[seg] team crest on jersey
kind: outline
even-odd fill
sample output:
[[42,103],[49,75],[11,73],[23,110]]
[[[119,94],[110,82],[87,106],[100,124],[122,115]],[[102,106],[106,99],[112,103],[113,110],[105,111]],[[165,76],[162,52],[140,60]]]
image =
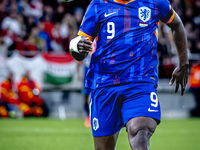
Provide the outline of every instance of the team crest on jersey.
[[151,9],[150,9],[147,7],[140,7],[138,10],[139,19],[143,21],[144,22],[148,22],[146,21],[150,20],[151,16]]
[[93,118],[93,129],[96,131],[99,127],[98,119],[97,118]]

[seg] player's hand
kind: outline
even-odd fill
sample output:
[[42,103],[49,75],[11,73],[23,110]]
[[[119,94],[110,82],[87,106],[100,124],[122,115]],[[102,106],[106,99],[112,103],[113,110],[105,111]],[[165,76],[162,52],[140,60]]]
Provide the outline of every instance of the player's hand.
[[87,54],[92,51],[92,42],[87,39],[89,38],[82,37],[80,41],[78,42],[77,46],[79,53],[86,54]]
[[185,92],[186,85],[188,81],[188,69],[189,65],[187,64],[181,67],[178,67],[173,71],[171,80],[170,81],[169,85],[172,85],[175,81],[176,79],[176,83],[175,92],[176,94],[179,88],[179,83],[181,86],[181,95],[183,96]]

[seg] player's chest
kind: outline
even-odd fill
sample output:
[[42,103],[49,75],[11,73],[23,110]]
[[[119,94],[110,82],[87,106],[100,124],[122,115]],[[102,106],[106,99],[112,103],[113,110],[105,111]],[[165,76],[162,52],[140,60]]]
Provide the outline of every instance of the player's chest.
[[112,22],[120,28],[123,28],[127,26],[134,27],[134,28],[141,27],[145,27],[154,22],[158,20],[158,9],[153,4],[149,5],[149,4],[144,5],[143,3],[136,3],[134,7],[126,7],[119,5],[110,5],[106,6],[105,4],[105,7],[99,11],[99,22],[100,26],[103,26],[107,24],[111,24],[109,23]]

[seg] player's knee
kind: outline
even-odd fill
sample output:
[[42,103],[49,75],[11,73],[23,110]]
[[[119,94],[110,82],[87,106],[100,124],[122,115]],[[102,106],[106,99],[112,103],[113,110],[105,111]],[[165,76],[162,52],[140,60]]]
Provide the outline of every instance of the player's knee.
[[128,131],[130,146],[131,144],[132,149],[137,150],[148,150],[149,144],[149,140],[153,133],[155,129],[151,128],[147,126],[141,126],[139,127],[134,127],[129,129]]
[[128,128],[128,132],[130,137],[133,137],[138,136],[143,137],[149,139],[151,137],[155,130],[155,128],[151,127],[147,126],[149,125],[143,125],[145,126],[141,126],[137,127],[138,126]]

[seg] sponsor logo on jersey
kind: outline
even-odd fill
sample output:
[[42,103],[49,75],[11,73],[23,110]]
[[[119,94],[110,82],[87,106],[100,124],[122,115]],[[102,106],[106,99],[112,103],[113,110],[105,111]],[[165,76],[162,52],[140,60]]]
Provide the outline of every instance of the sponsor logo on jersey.
[[138,9],[138,13],[139,19],[143,21],[144,22],[146,22],[150,20],[151,16],[151,9],[150,9],[147,7],[141,7]]
[[93,129],[96,131],[99,127],[98,119],[97,118],[93,118]]
[[106,17],[107,17],[116,13],[117,12],[113,12],[108,14],[106,13],[103,15]]
[[150,108],[147,110],[150,112],[158,112],[158,110],[153,110]]

